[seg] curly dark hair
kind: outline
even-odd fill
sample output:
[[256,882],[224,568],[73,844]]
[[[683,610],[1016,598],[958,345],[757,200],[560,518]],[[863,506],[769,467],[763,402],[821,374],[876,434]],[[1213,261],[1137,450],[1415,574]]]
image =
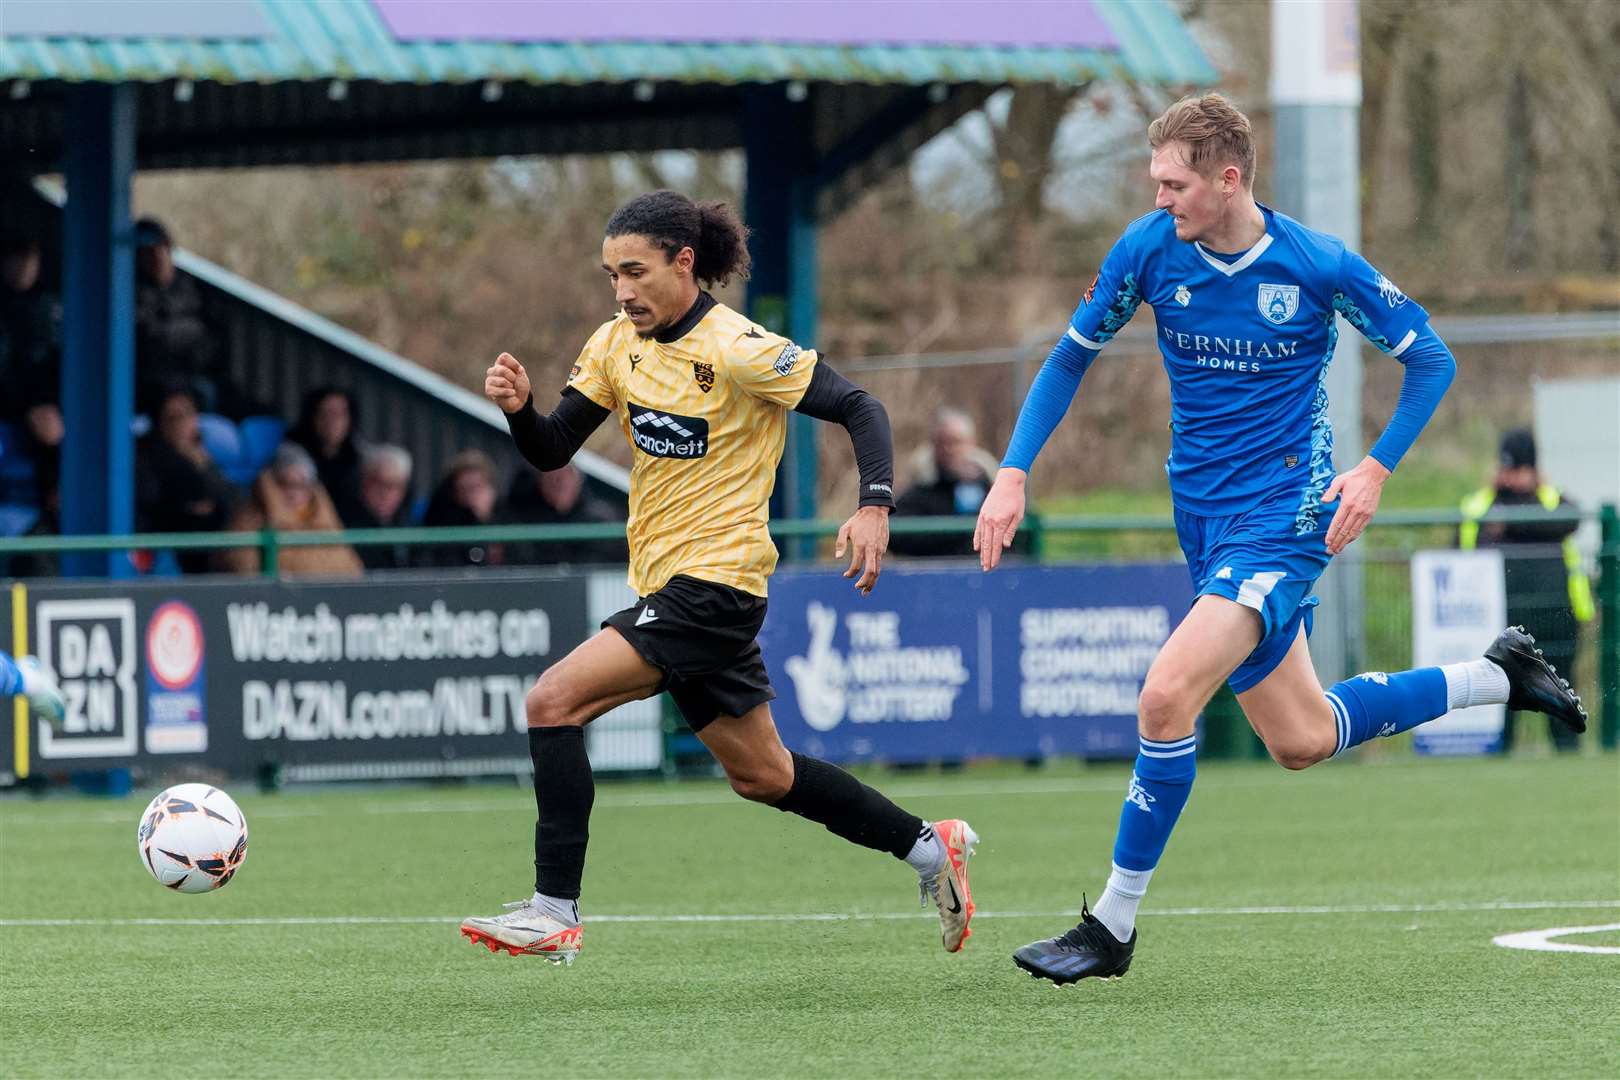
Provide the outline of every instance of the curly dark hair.
[[683,194],[670,190],[658,190],[638,196],[617,209],[608,220],[604,236],[643,235],[672,260],[683,247],[690,247],[695,254],[694,275],[699,282],[708,285],[728,283],[732,277],[748,278],[751,262],[746,243],[749,231],[735,210],[723,201],[695,202]]

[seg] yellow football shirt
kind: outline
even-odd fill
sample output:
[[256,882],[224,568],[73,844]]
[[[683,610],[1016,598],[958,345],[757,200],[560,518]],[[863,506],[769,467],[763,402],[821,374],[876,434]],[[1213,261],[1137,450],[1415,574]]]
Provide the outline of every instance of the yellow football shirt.
[[778,561],[768,530],[768,502],[784,447],[788,413],[803,398],[817,360],[817,354],[763,328],[705,295],[699,304],[712,305],[675,341],[640,337],[623,313],[599,328],[587,343],[570,374],[568,385],[617,415],[633,451],[627,531],[630,553],[629,582],[638,595],[646,597],[680,573],[766,597],[766,581]]

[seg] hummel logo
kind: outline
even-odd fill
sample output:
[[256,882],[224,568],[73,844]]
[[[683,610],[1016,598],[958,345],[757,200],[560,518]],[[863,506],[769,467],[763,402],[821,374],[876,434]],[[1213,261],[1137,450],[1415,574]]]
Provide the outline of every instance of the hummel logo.
[[948,913],[953,914],[960,914],[962,907],[959,898],[954,886],[954,881],[948,878],[947,883],[950,893],[950,905],[947,909]]
[[649,606],[644,608],[638,616],[634,624],[638,627],[657,620],[657,616],[653,609]]
[[1227,580],[1231,580],[1233,573],[1231,566],[1225,566],[1218,570],[1214,576],[1216,579]]

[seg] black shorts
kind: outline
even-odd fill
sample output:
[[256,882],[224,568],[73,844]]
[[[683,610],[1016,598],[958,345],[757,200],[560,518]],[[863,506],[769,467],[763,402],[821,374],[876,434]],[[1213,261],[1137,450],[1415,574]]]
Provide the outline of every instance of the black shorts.
[[617,630],[647,662],[664,674],[659,690],[669,692],[690,728],[696,733],[719,716],[740,716],[775,697],[756,638],[766,616],[767,600],[727,586],[677,574],[663,587],[633,606],[609,616],[601,625]]

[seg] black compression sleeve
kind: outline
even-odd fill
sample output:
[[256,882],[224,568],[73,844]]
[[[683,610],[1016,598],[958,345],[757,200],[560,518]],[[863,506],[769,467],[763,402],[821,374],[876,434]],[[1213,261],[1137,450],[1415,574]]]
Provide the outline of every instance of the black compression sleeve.
[[860,506],[894,507],[893,484],[893,453],[890,423],[884,406],[872,395],[848,381],[824,362],[818,362],[805,393],[794,410],[817,419],[840,424],[848,430],[853,444],[860,478]]
[[610,412],[573,388],[565,388],[557,406],[549,416],[541,416],[534,407],[533,394],[518,412],[505,415],[515,444],[526,460],[542,471],[557,469],[568,463],[594,430],[609,416]]

